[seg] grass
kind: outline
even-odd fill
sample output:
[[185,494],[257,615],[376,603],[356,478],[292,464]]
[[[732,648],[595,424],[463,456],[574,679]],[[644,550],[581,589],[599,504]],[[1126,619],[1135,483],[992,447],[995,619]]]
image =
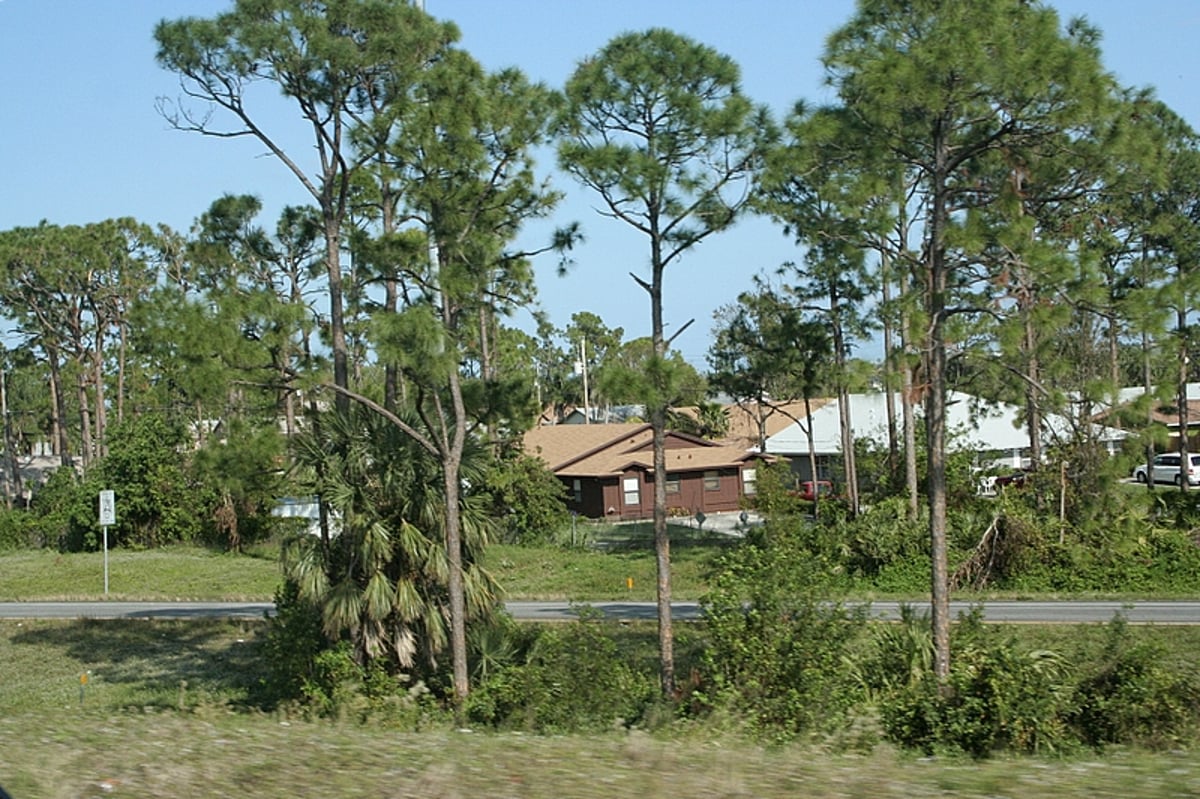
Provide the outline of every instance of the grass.
[[[506,600],[619,600],[652,601],[656,595],[656,561],[653,549],[626,547],[603,552],[595,550],[553,548],[532,548],[509,545],[495,545],[486,549],[484,565],[502,586]],[[707,591],[706,574],[712,559],[721,549],[716,546],[674,546],[671,560],[672,596],[678,600],[696,600]]]
[[[654,600],[656,592],[656,565],[649,524],[580,528],[579,541],[591,544],[574,548],[495,545],[486,549],[484,566],[500,581],[506,600]],[[129,601],[183,600],[202,601],[270,601],[281,580],[277,547],[259,547],[254,557],[226,554],[195,547],[176,546],[147,551],[113,550],[109,553],[109,599]],[[103,598],[103,557],[101,553],[62,553],[44,549],[0,552],[0,601],[74,601]],[[672,525],[672,595],[679,600],[696,600],[705,592],[707,566],[729,540],[727,536],[700,535],[694,528]]]
[[[1200,796],[1200,763],[1190,754],[1116,750],[1055,759],[1007,758],[979,762],[954,758],[920,758],[883,746],[837,754],[811,744],[763,748],[712,726],[673,728],[663,733],[617,732],[596,736],[537,736],[468,732],[444,723],[419,732],[347,722],[306,721],[293,715],[246,710],[262,664],[255,656],[263,628],[262,622],[86,621],[0,621],[0,782],[16,799],[202,797],[242,796],[269,799],[312,793],[341,797],[519,797],[529,799],[689,796],[698,799],[722,797],[880,799],[895,797],[1122,797],[1129,799]],[[1059,628],[1036,632],[1064,650],[1091,628]],[[1172,649],[1195,651],[1197,636],[1172,630],[1165,640]],[[81,701],[79,675],[91,673]]]
[[1098,760],[968,762],[912,759],[883,749],[867,755],[833,755],[798,747],[765,749],[731,741],[700,738],[664,740],[638,734],[575,738],[539,738],[444,731],[409,734],[359,727],[289,722],[262,716],[80,713],[70,733],[39,720],[5,718],[0,723],[0,748],[14,764],[7,786],[16,799],[107,796],[134,799],[165,797],[291,797],[301,793],[340,797],[420,797],[427,799],[478,797],[535,799],[690,796],[694,799],[804,797],[815,799],[888,799],[892,797],[1019,797],[1034,799],[1081,796],[1132,799],[1195,796],[1200,789],[1200,766],[1187,756],[1120,753]]
[[[932,797],[1200,797],[1200,767],[1193,755],[1116,749],[1051,759],[1012,757],[980,762],[950,758],[919,758],[884,745],[837,752],[813,743],[763,748],[710,722],[649,733],[617,731],[598,736],[535,736],[461,731],[435,717],[422,732],[347,721],[307,720],[293,713],[256,710],[255,693],[263,674],[262,621],[191,620],[0,621],[0,783],[17,799],[72,797],[288,797],[313,791],[337,797],[518,797],[534,799],[640,796],[849,798]],[[580,530],[580,542],[604,548],[490,547],[485,562],[511,599],[654,599],[655,565],[648,524]],[[233,556],[180,546],[151,552],[110,552],[110,598],[134,600],[205,599],[243,601],[270,599],[279,581],[279,564],[271,549],[260,549],[257,557]],[[0,554],[0,600],[82,599],[102,597],[102,555],[22,551]],[[707,565],[723,549],[720,538],[683,527],[673,531],[673,592],[677,599],[696,599],[705,592]],[[1099,646],[1098,627],[1022,626],[1013,631],[1035,647],[1074,653]],[[1200,628],[1133,628],[1163,646],[1168,659],[1189,664],[1200,649]],[[654,626],[623,625],[621,647],[654,667]],[[704,644],[701,627],[677,629],[680,664],[698,656]]]
[[[271,599],[280,582],[280,567],[277,559],[224,554],[193,547],[168,547],[144,551],[118,549],[109,552],[109,599],[126,601],[187,600],[240,601],[266,601]],[[102,553],[59,553],[53,550],[41,549],[3,553],[0,557],[0,601],[77,601],[104,597],[104,569]]]

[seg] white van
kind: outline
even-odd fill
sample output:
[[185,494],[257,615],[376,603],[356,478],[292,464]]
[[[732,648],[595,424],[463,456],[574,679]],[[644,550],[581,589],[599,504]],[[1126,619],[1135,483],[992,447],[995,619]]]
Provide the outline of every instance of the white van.
[[[1136,481],[1144,483],[1151,479],[1155,483],[1172,483],[1176,485],[1181,485],[1181,455],[1177,453],[1165,453],[1155,457],[1150,466],[1142,465],[1138,466],[1133,476]],[[1200,486],[1200,453],[1188,453],[1189,467],[1187,471],[1187,478],[1189,486]]]

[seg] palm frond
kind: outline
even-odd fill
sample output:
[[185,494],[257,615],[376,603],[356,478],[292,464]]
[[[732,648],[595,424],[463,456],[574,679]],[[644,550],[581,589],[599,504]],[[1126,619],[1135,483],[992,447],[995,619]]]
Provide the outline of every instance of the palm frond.
[[366,618],[375,621],[381,621],[392,613],[394,606],[393,601],[395,594],[390,580],[381,572],[376,572],[370,576],[363,592],[363,606]]
[[428,606],[417,585],[409,579],[401,579],[396,581],[393,600],[393,608],[398,617],[407,622],[415,621],[427,615]]
[[333,638],[345,632],[357,634],[360,629],[363,604],[363,595],[359,587],[353,579],[347,577],[330,588],[325,597],[323,608],[323,621],[325,632]]

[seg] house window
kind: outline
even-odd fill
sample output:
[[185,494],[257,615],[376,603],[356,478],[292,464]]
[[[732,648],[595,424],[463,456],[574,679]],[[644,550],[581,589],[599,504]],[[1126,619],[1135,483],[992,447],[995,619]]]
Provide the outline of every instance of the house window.
[[583,498],[582,485],[582,481],[579,479],[574,479],[572,488],[573,492],[573,499],[576,504],[581,503]]
[[623,480],[624,505],[640,505],[639,477],[631,477]]
[[666,494],[679,494],[681,490],[681,482],[679,476],[672,477],[668,476],[665,483]]
[[747,468],[742,471],[743,489],[743,493],[748,496],[756,494],[756,469],[752,468]]
[[706,471],[704,474],[704,491],[719,491],[721,487],[720,475],[718,471]]

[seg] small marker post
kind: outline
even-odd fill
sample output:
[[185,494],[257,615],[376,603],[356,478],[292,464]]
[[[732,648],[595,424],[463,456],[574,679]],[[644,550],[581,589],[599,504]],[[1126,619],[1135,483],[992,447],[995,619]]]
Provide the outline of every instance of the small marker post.
[[116,523],[115,516],[115,495],[113,490],[102,490],[99,494],[99,520],[103,533],[104,596],[108,596],[109,591],[108,541],[108,527]]

